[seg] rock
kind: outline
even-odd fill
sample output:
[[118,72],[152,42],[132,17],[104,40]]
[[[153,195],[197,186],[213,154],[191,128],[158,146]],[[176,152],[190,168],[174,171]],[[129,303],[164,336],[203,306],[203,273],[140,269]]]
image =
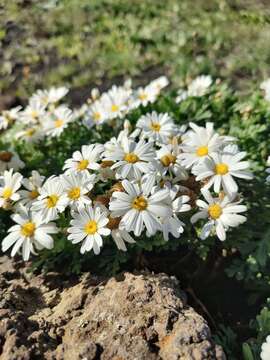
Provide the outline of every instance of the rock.
[[107,279],[101,279],[86,273],[80,277],[66,278],[61,274],[53,273],[37,275],[30,275],[26,272],[27,268],[19,268],[6,257],[0,259],[0,360],[15,360],[40,359],[73,360],[79,359],[88,360],[155,360],[159,359],[170,360],[178,359],[189,360],[217,359],[222,360],[226,357],[221,348],[212,342],[210,330],[205,320],[188,305],[185,294],[180,290],[177,279],[163,274],[140,273],[136,274],[125,273],[120,276]]

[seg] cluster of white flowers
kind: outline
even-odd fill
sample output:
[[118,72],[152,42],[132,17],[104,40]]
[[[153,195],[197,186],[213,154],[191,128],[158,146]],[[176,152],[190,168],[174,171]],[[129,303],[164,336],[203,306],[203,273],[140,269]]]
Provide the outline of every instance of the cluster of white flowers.
[[17,124],[19,129],[14,136],[18,139],[22,139],[28,142],[36,142],[46,137],[57,137],[66,129],[71,122],[77,121],[82,117],[83,124],[90,128],[95,125],[100,125],[106,122],[110,123],[113,119],[125,116],[130,111],[140,106],[145,106],[149,103],[153,103],[159,95],[161,90],[169,84],[168,80],[164,75],[150,82],[147,86],[136,89],[131,89],[131,81],[127,81],[123,86],[117,86],[113,85],[111,89],[101,94],[97,89],[93,89],[87,103],[82,106],[79,110],[72,111],[67,105],[60,103],[69,91],[66,87],[57,88],[53,87],[48,90],[39,90],[30,97],[28,104],[24,109],[20,106],[2,112],[0,116],[0,131],[6,130],[14,124]]
[[18,130],[15,134],[15,138],[19,139],[23,139],[28,142],[35,142],[42,139],[46,136],[59,136],[72,120],[74,120],[73,112],[65,105],[59,103],[68,92],[66,87],[55,88],[53,87],[48,90],[39,90],[30,97],[28,104],[25,108],[17,107],[7,111],[3,111],[0,117],[0,129],[5,130],[15,123],[17,126]]
[[[166,242],[171,235],[177,239],[184,232],[184,224],[180,213],[189,211],[196,204],[200,211],[191,217],[192,224],[201,218],[206,221],[201,232],[201,238],[205,239],[208,235],[216,233],[220,240],[225,240],[227,230],[244,222],[246,218],[239,214],[247,210],[241,202],[235,178],[251,179],[252,175],[248,171],[249,163],[243,160],[245,153],[239,152],[231,137],[221,136],[215,132],[212,123],[207,123],[205,128],[190,122],[190,128],[177,126],[169,114],[152,112],[140,117],[134,130],[126,119],[122,132],[104,144],[83,145],[81,149],[74,152],[71,158],[66,160],[62,174],[45,179],[38,172],[33,171],[31,177],[26,179],[12,169],[4,171],[0,186],[0,207],[14,210],[12,218],[17,224],[9,228],[9,234],[2,242],[3,252],[12,247],[12,255],[22,248],[23,259],[28,260],[30,253],[34,253],[43,248],[52,249],[54,240],[51,235],[59,231],[55,223],[61,213],[69,213],[72,219],[66,230],[62,228],[63,236],[67,232],[67,239],[74,244],[80,244],[81,254],[91,250],[99,255],[105,237],[111,235],[118,249],[126,251],[126,243],[135,243],[135,238],[144,234],[149,237],[161,232]],[[199,199],[201,193],[205,200]]]
[[164,76],[162,76],[150,82],[147,86],[136,89],[132,89],[130,80],[126,81],[123,86],[117,86],[113,85],[111,89],[101,94],[97,89],[92,89],[91,98],[88,99],[88,105],[83,105],[83,106],[80,112],[83,116],[83,124],[89,128],[100,125],[106,122],[112,123],[113,119],[118,118],[122,118],[130,111],[140,106],[145,106],[149,103],[153,103],[159,95],[161,90],[169,84],[168,79]]
[[206,94],[208,91],[213,82],[212,77],[209,75],[201,75],[192,80],[191,82],[188,86],[186,90],[184,89],[179,89],[177,93],[176,102],[179,103],[188,98],[189,97],[200,97]]
[[[130,111],[140,106],[145,106],[149,103],[153,103],[160,94],[160,91],[169,84],[167,77],[162,76],[150,82],[147,86],[136,89],[131,89],[131,81],[127,81],[123,86],[115,86],[101,95],[97,89],[93,89],[87,103],[78,110],[73,111],[65,105],[60,103],[69,91],[66,87],[61,87],[57,88],[53,87],[48,90],[39,90],[30,97],[28,104],[24,109],[20,106],[2,112],[0,116],[0,132],[8,129],[13,125],[17,125],[16,131],[11,134],[16,139],[22,139],[28,142],[34,142],[41,141],[45,136],[50,137],[57,137],[65,130],[72,121],[78,121],[82,119],[83,124],[89,128],[106,122],[110,122],[117,117],[122,118]],[[26,166],[12,147],[4,150],[0,150],[0,176],[6,170],[11,169],[18,171]]]
[[268,337],[267,335],[265,342],[262,344],[261,349],[261,355],[260,353],[261,360],[269,360],[270,358],[270,334]]

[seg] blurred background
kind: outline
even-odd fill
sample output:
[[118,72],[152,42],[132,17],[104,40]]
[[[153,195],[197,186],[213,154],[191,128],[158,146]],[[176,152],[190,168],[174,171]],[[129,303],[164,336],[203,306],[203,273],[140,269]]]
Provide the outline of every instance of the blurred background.
[[18,103],[24,103],[29,95],[39,88],[47,88],[53,85],[66,85],[72,88],[70,96],[74,104],[81,104],[89,94],[90,87],[96,86],[106,90],[112,83],[120,83],[128,77],[134,78],[135,82],[143,84],[161,74],[166,74],[178,88],[191,77],[204,73],[209,73],[215,76],[228,79],[234,88],[243,93],[249,92],[264,78],[270,75],[270,4],[269,0],[104,0],[4,0],[0,8],[0,109],[6,108]]

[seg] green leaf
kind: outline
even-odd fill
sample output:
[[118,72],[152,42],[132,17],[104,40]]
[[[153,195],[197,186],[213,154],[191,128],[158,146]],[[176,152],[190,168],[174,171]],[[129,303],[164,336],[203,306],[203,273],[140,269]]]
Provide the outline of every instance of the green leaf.
[[247,343],[243,343],[242,347],[243,357],[244,360],[255,360],[253,356],[252,352],[248,344]]

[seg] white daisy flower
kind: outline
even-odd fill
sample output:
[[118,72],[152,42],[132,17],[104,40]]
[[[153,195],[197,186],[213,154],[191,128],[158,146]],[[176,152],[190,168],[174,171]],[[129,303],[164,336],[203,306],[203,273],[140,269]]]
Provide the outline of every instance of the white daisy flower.
[[57,87],[52,87],[48,90],[36,90],[38,91],[31,96],[30,101],[37,101],[41,103],[45,106],[49,104],[53,104],[58,102],[68,93],[69,89],[65,87],[61,87],[55,88]]
[[128,232],[133,231],[136,236],[140,236],[145,226],[149,235],[154,235],[160,227],[160,223],[159,218],[163,218],[171,215],[171,210],[166,201],[168,198],[168,191],[165,189],[159,190],[152,194],[150,193],[152,188],[153,182],[151,185],[147,180],[146,182],[142,181],[141,185],[133,184],[127,180],[123,180],[122,183],[125,192],[119,192],[117,191],[113,192],[109,207],[112,212],[111,217],[122,217],[119,228],[124,229]]
[[63,212],[68,204],[69,201],[64,191],[64,187],[59,177],[52,176],[47,179],[43,185],[39,190],[40,194],[37,199],[33,204],[31,208],[32,212],[33,211],[39,212],[45,222],[49,222],[49,221],[57,219],[59,213]]
[[129,103],[130,110],[136,108],[141,105],[145,106],[149,103],[151,103],[155,102],[161,90],[169,84],[169,82],[166,76],[162,76],[150,82],[147,86],[136,89],[130,98]]
[[67,172],[80,172],[84,171],[87,172],[90,170],[99,170],[100,168],[101,153],[102,153],[104,149],[103,145],[97,143],[95,144],[87,145],[83,145],[81,149],[81,151],[75,151],[70,159],[66,160],[63,169]]
[[194,167],[192,171],[196,178],[197,181],[207,180],[207,182],[204,186],[207,190],[213,185],[215,193],[219,193],[222,188],[227,194],[231,196],[238,192],[238,186],[234,179],[234,177],[250,180],[253,178],[252,174],[248,171],[249,167],[249,161],[240,161],[246,156],[246,152],[239,152],[233,155],[229,153],[223,152],[225,153],[212,153],[212,159],[206,159],[202,162]]
[[204,240],[210,235],[211,231],[215,231],[219,239],[223,242],[226,238],[226,231],[231,227],[236,227],[245,222],[247,217],[238,214],[244,212],[248,209],[245,205],[240,205],[239,201],[233,202],[231,200],[227,195],[223,199],[217,198],[213,198],[208,190],[202,189],[201,191],[204,197],[207,202],[200,200],[196,202],[200,209],[200,211],[191,217],[191,222],[194,223],[201,219],[208,219],[207,223],[203,227],[200,236],[200,238]]
[[199,97],[200,97],[206,94],[213,81],[211,76],[209,75],[202,75],[197,77],[189,84],[188,89],[188,96]]
[[131,244],[136,243],[136,242],[128,232],[124,229],[120,229],[119,226],[121,219],[121,217],[115,218],[111,217],[109,211],[104,204],[97,200],[96,204],[101,207],[102,211],[106,214],[109,220],[107,226],[111,231],[111,235],[118,249],[119,250],[123,251],[127,251],[126,243],[130,243]]
[[46,135],[54,137],[56,136],[60,136],[61,134],[73,119],[73,114],[71,110],[64,106],[58,106],[60,107],[56,108],[51,116],[51,118],[48,118],[46,122],[44,124],[44,131]]
[[61,180],[63,184],[64,190],[67,196],[69,203],[69,205],[76,208],[91,204],[91,199],[86,195],[90,192],[94,185],[95,179],[95,175],[89,175],[85,173],[77,173],[72,172],[68,174],[61,176]]
[[110,157],[118,150],[119,146],[123,148],[124,144],[124,142],[127,137],[132,139],[134,138],[129,135],[130,124],[126,119],[124,122],[124,129],[120,131],[117,137],[113,137],[108,141],[104,144],[104,154],[103,154],[106,159],[106,157],[108,158]]
[[181,160],[180,156],[181,152],[181,149],[177,142],[175,142],[172,144],[162,145],[160,149],[157,152],[157,157],[159,160],[163,170],[162,173],[172,172],[175,175],[179,177],[183,180],[185,180],[189,177],[185,169],[181,164]]
[[20,199],[19,204],[21,204],[28,208],[30,208],[32,205],[36,200],[40,194],[40,188],[41,188],[44,181],[45,177],[40,175],[38,171],[32,171],[32,172],[31,176],[27,179],[27,178],[22,179],[22,184],[26,190],[21,190],[18,192],[20,196]]
[[13,174],[13,169],[8,170],[10,171],[5,171],[3,175],[4,176],[0,178],[0,207],[2,207],[6,206],[9,202],[13,201],[15,202],[19,200],[20,198],[18,191],[21,186],[21,184],[23,177],[20,173],[17,173],[17,172]]
[[158,94],[157,91],[157,89],[153,86],[147,85],[149,86],[144,87],[140,87],[134,92],[133,96],[130,101],[130,107],[132,108],[136,108],[141,105],[145,106],[149,103],[153,103],[156,99]]
[[168,189],[169,195],[171,200],[172,208],[172,214],[170,217],[166,217],[161,220],[161,229],[165,241],[169,241],[169,234],[171,233],[175,238],[179,238],[184,231],[184,223],[178,218],[177,214],[189,211],[192,207],[188,204],[187,204],[190,199],[187,195],[177,196],[179,191],[179,186],[175,185],[171,185],[169,182],[165,182],[164,188]]
[[85,115],[89,108],[89,107],[86,103],[82,105],[78,108],[75,108],[73,111],[74,119],[82,118]]
[[151,171],[151,161],[153,161],[155,154],[152,143],[147,143],[143,140],[141,140],[137,143],[124,137],[121,143],[116,145],[113,152],[105,152],[105,160],[114,162],[110,169],[116,169],[116,178],[129,179],[137,179],[141,178],[142,174]]
[[181,162],[184,167],[189,168],[201,162],[206,158],[211,157],[213,153],[218,152],[224,145],[233,140],[233,138],[229,137],[221,136],[214,131],[213,123],[206,123],[206,127],[201,127],[193,123],[190,123],[191,130],[182,136],[182,144],[181,148],[183,152],[180,156]]
[[4,172],[5,170],[12,169],[15,171],[16,171],[25,167],[25,163],[20,159],[18,154],[16,152],[12,151],[0,151],[0,174]]
[[48,234],[54,234],[58,232],[57,226],[53,223],[44,224],[43,220],[38,213],[32,213],[25,208],[21,207],[19,212],[11,216],[12,220],[17,223],[8,230],[9,234],[3,239],[2,244],[2,250],[3,252],[7,251],[11,246],[12,248],[11,254],[12,258],[22,247],[22,255],[25,262],[30,258],[30,253],[36,254],[36,250],[40,250],[44,248],[48,249],[52,249],[54,243],[53,238]]
[[28,106],[21,112],[21,114],[20,118],[23,123],[28,125],[29,124],[33,124],[42,123],[43,121],[47,116],[45,109],[45,105],[40,102],[41,101],[35,100],[31,100],[33,101],[30,101]]
[[103,94],[100,99],[101,102],[104,108],[110,119],[113,119],[117,117],[122,117],[127,110],[127,106],[129,101],[131,90],[127,89],[123,87],[118,87],[114,85],[108,92]]
[[270,358],[270,336],[269,334],[266,338],[265,342],[262,344],[261,348],[261,352],[260,354],[261,360],[269,360]]
[[2,130],[6,129],[12,124],[19,118],[19,113],[21,109],[21,105],[16,107],[9,110],[4,110],[0,116],[0,130]]
[[16,135],[16,139],[21,139],[27,142],[33,143],[38,141],[42,139],[45,136],[44,131],[42,131],[40,126],[30,126],[32,127],[28,127],[21,131],[19,131]]
[[161,90],[169,85],[169,81],[167,77],[165,76],[161,76],[157,78],[150,82],[148,86],[152,87],[152,88],[156,89],[156,92],[159,93],[160,91]]
[[138,121],[136,126],[142,129],[142,135],[150,139],[159,143],[166,143],[168,138],[174,136],[176,133],[176,127],[173,121],[167,113],[162,114],[162,113],[158,114],[158,113],[154,111],[142,116]]
[[69,227],[67,231],[69,232],[68,239],[74,244],[82,242],[81,248],[80,250],[81,254],[93,250],[96,255],[98,255],[103,244],[102,236],[107,236],[110,234],[110,230],[106,225],[108,224],[109,220],[104,211],[103,213],[99,206],[91,207],[93,206],[87,206],[87,208],[82,208],[78,209],[78,213],[76,212],[73,213],[73,220],[71,220],[71,227]]
[[264,81],[260,84],[260,89],[264,91],[264,95],[266,100],[269,101],[270,101],[270,78]]
[[109,117],[109,115],[106,111],[103,104],[98,100],[91,104],[87,110],[84,115],[83,122],[83,123],[86,127],[91,128],[91,127],[103,124]]

